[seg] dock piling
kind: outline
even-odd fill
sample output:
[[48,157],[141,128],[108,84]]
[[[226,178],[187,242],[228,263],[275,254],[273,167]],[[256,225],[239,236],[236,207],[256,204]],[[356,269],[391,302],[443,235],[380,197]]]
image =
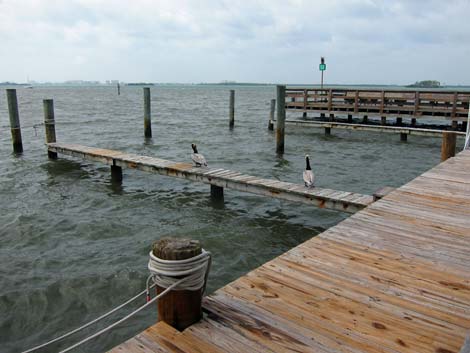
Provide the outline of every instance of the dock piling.
[[[202,301],[203,289],[193,290],[172,290],[158,300],[158,321],[162,321],[180,331],[199,321],[202,317]],[[154,244],[152,250],[154,255],[163,260],[184,260],[202,254],[202,247],[199,241],[183,238],[162,238]],[[157,295],[166,289],[157,286]]]
[[363,124],[367,124],[368,122],[368,117],[369,116],[365,115],[363,117]]
[[285,106],[285,97],[286,85],[277,85],[277,116],[276,139],[276,153],[280,154],[284,153],[284,148],[285,126],[286,113]]
[[229,112],[229,127],[232,128],[234,127],[235,113],[235,90],[230,90]]
[[211,198],[214,201],[223,201],[224,199],[224,188],[211,184],[210,190]]
[[114,183],[118,184],[122,182],[123,178],[122,167],[114,165],[111,165],[111,181]]
[[151,121],[151,98],[150,89],[149,87],[145,87],[143,88],[144,98],[144,134],[146,138],[151,138],[152,136]]
[[402,126],[402,123],[403,121],[401,117],[397,117],[396,120],[396,125],[398,126]]
[[441,161],[443,161],[447,160],[447,159],[455,156],[456,144],[456,134],[452,132],[448,131],[444,132],[443,132],[442,136],[441,155]]
[[275,107],[276,103],[276,99],[271,99],[270,106],[270,112],[268,126],[268,130],[274,131],[274,125],[273,120],[274,122]]
[[19,115],[18,104],[17,98],[16,89],[7,89],[6,91],[7,95],[7,99],[9,114],[10,125],[12,138],[13,150],[16,153],[23,153],[23,148],[21,131]]
[[350,114],[348,114],[347,118],[347,122],[350,123],[352,123],[353,119],[352,115]]
[[[44,121],[45,129],[46,143],[56,143],[55,121],[54,106],[52,99],[44,99],[43,101]],[[57,159],[58,157],[57,153],[48,150],[48,155],[49,159]]]
[[331,135],[331,127],[325,127],[325,136],[327,136]]
[[381,124],[385,126],[386,124],[386,120],[387,120],[386,116],[382,116],[381,119]]
[[400,141],[405,142],[407,141],[407,138],[408,134],[406,133],[400,133]]

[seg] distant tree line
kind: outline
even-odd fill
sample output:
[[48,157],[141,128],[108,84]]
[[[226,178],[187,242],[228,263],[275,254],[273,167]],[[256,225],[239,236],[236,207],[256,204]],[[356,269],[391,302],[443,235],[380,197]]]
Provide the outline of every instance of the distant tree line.
[[417,81],[413,84],[406,86],[409,87],[428,88],[437,88],[441,87],[441,83],[439,81],[433,80],[424,80],[422,81]]

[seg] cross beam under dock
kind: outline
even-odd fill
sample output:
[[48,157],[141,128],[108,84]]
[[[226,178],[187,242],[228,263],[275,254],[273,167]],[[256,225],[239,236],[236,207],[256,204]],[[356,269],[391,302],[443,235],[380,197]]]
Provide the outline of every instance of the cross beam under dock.
[[136,169],[157,174],[210,184],[219,187],[231,189],[295,202],[299,202],[322,208],[350,213],[354,213],[370,205],[373,201],[373,196],[322,188],[307,188],[302,184],[298,184],[256,177],[234,171],[218,168],[203,168],[195,167],[189,163],[179,163],[154,157],[137,155],[118,151],[84,146],[66,143],[48,143],[48,152],[53,152],[102,163],[116,167]]

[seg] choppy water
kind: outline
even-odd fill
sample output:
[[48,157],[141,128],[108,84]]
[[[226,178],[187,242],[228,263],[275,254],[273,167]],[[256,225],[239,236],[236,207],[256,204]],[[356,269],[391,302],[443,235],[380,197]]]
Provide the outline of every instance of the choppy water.
[[[32,128],[23,130],[24,154],[19,157],[12,154],[5,97],[5,92],[0,92],[0,239],[0,352],[18,352],[71,329],[101,314],[142,290],[147,273],[146,266],[151,243],[163,236],[188,236],[199,240],[214,256],[208,291],[212,291],[340,221],[345,215],[302,205],[226,190],[224,208],[213,205],[209,199],[208,186],[125,169],[123,187],[112,186],[108,168],[102,165],[66,158],[49,162],[45,151],[43,127],[39,128],[37,137]],[[300,182],[305,152],[311,155],[319,186],[343,190],[370,193],[382,186],[400,186],[439,162],[440,138],[410,137],[407,143],[400,142],[398,135],[333,130],[332,136],[326,138],[321,130],[287,126],[286,154],[281,158],[274,153],[274,134],[266,129],[270,99],[275,97],[275,87],[236,87],[236,128],[231,132],[228,127],[228,86],[152,87],[152,116],[154,139],[146,141],[143,137],[142,87],[124,87],[119,97],[113,87],[18,89],[21,122],[24,127],[43,121],[42,98],[54,98],[58,140],[149,155],[179,161],[189,161],[191,142],[196,142],[211,165],[287,181]],[[134,335],[156,321],[156,309],[152,308],[103,336],[76,350],[83,352],[101,352]],[[52,350],[69,345],[70,340]]]

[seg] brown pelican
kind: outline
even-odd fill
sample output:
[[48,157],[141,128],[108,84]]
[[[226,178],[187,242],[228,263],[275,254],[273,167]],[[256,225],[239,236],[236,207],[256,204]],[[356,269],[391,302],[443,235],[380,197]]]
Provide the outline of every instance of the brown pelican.
[[303,172],[303,179],[306,187],[313,188],[314,186],[314,182],[315,178],[314,174],[311,169],[309,155],[307,155],[305,156],[306,164],[306,168]]
[[207,166],[207,164],[206,160],[203,155],[198,153],[197,146],[194,144],[192,144],[193,153],[191,154],[191,158],[194,163],[196,167]]

